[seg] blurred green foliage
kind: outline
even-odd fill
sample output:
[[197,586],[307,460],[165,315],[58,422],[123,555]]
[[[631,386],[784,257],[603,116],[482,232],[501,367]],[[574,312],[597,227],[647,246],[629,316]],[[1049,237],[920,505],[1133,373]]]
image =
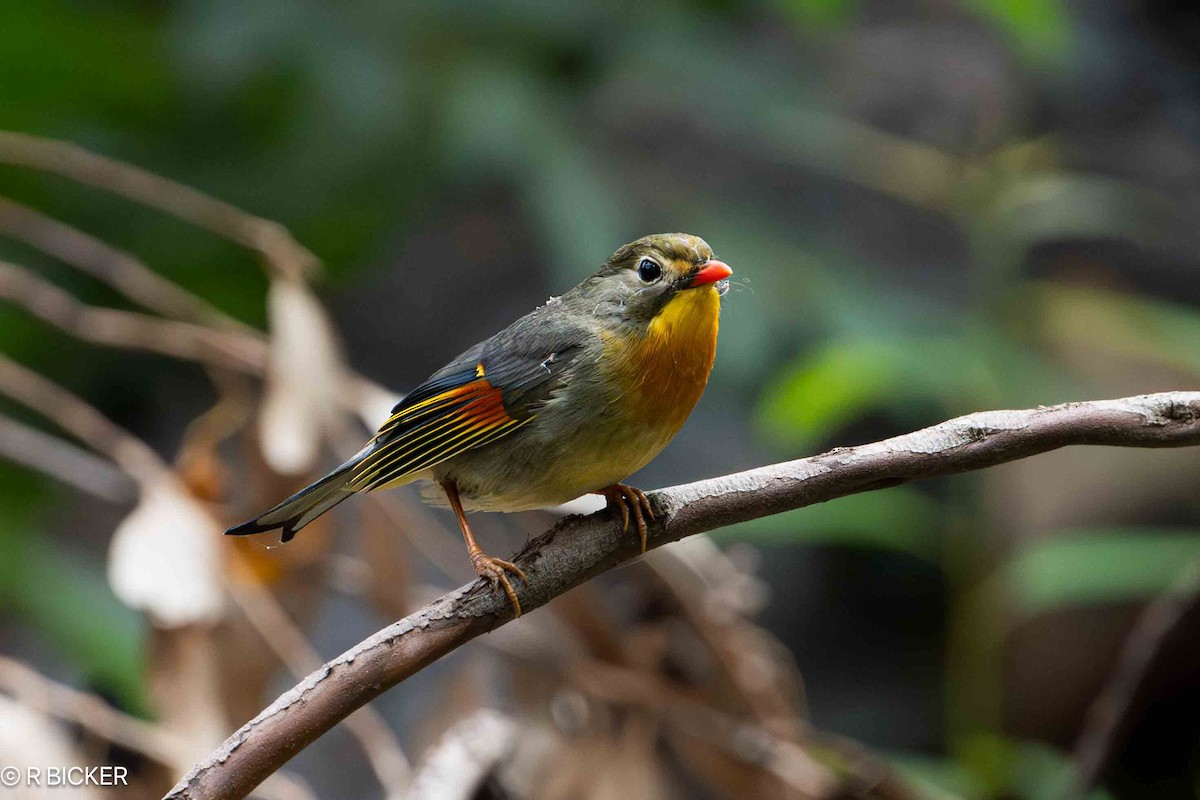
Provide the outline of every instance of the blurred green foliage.
[[26,627],[46,637],[64,657],[81,669],[83,679],[92,689],[114,698],[136,712],[144,709],[142,690],[142,624],[140,615],[119,603],[109,590],[103,570],[58,547],[37,533],[37,509],[52,495],[35,476],[0,463],[0,486],[4,486],[5,500],[0,505],[0,610],[19,618]]
[[[1030,742],[1015,742],[997,737],[981,736],[969,743],[961,763],[957,763],[906,756],[894,760],[901,771],[925,790],[934,792],[933,800],[956,798],[963,800],[979,800],[990,797],[1018,797],[1033,800],[1056,800],[1068,794],[1073,776],[1069,760],[1052,748]],[[1111,800],[1113,796],[1102,788],[1087,793],[1085,800]]]
[[1089,529],[1054,533],[1054,537],[1017,553],[1006,565],[1000,577],[1022,614],[1031,615],[1065,606],[1113,603],[1128,599],[1139,600],[1159,594],[1178,582],[1188,565],[1200,559],[1200,538],[1195,530],[1126,529],[1122,530]]
[[1012,40],[1018,52],[1025,57],[1043,63],[1052,61],[1057,67],[1067,60],[1072,53],[1073,33],[1066,3],[1059,0],[966,0],[964,6],[994,24]]
[[[1200,377],[1195,274],[1153,288],[1111,253],[1135,250],[1145,262],[1170,264],[1186,243],[1186,193],[1137,158],[1142,140],[1128,131],[1127,161],[1108,169],[1085,112],[1117,77],[1096,67],[1096,53],[1131,58],[1124,34],[1074,19],[1065,2],[977,0],[896,8],[863,0],[789,0],[747,5],[718,1],[607,6],[582,2],[242,3],[225,0],[75,2],[0,3],[0,127],[65,139],[159,172],[285,224],[325,262],[327,285],[351,292],[375,285],[402,241],[494,191],[519,207],[512,238],[535,244],[516,258],[540,270],[545,293],[568,287],[619,243],[655,229],[696,230],[736,269],[712,391],[733,418],[752,419],[755,454],[780,459],[896,433],[970,411],[1191,385]],[[986,477],[963,477],[956,491],[903,486],[735,527],[720,536],[807,548],[854,548],[903,553],[940,566],[955,604],[990,597],[981,638],[999,647],[1014,609],[1024,618],[1057,609],[1139,601],[1162,591],[1200,550],[1194,528],[1133,512],[1110,528],[1038,531],[1034,545],[988,541],[1008,521],[990,505]],[[94,681],[136,708],[140,638],[137,621],[107,594],[99,560],[62,549],[46,531],[54,489],[15,469],[0,466],[0,598],[9,614],[40,630]],[[135,252],[166,275],[247,321],[262,324],[264,279],[249,255],[175,221],[59,179],[0,165],[0,191]],[[0,307],[2,349],[86,395],[112,416],[162,439],[165,422],[149,421],[161,373],[154,358],[96,352]],[[985,714],[973,721],[983,736],[946,744],[959,760],[897,759],[955,796],[1049,798],[1061,784],[1062,755],[1005,736]],[[111,293],[29,249],[0,239],[0,256],[35,267],[84,299],[120,306]],[[428,270],[471,270],[460,253],[433,254]],[[971,37],[957,50],[936,35],[940,24]],[[1054,259],[1054,248],[1083,242],[1107,246]],[[1200,107],[1193,97],[1163,103],[1185,116]],[[1196,509],[1184,500],[1165,502],[1175,519]],[[895,64],[871,60],[891,40]],[[388,336],[413,337],[401,320]],[[962,700],[950,680],[946,705]],[[711,471],[733,468],[713,455]]]

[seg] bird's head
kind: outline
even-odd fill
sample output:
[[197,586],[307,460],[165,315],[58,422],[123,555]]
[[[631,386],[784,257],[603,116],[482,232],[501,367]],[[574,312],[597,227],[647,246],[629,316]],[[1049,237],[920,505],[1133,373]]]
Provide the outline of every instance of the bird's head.
[[733,273],[729,266],[713,257],[713,251],[703,239],[686,233],[668,233],[647,236],[622,246],[581,287],[589,302],[594,302],[592,313],[618,317],[627,324],[645,326],[667,314],[685,323],[693,316],[709,318],[718,306],[718,299],[728,288],[727,278]]

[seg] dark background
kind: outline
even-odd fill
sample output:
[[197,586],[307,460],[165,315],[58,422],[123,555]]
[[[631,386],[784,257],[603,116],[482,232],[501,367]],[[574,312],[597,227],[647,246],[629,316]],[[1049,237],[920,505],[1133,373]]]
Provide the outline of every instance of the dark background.
[[[0,3],[0,128],[69,141],[171,178],[285,225],[324,262],[314,287],[330,311],[353,368],[401,392],[447,359],[583,277],[620,244],[650,232],[680,230],[702,235],[735,271],[711,385],[682,434],[634,483],[653,488],[884,437],[964,413],[1195,387],[1200,365],[1200,15],[1189,3],[815,0],[612,3],[560,2],[38,2]],[[895,763],[961,797],[1047,797],[1139,610],[1199,555],[1200,469],[1194,452],[1090,449],[1061,452],[968,476],[868,494],[718,532],[713,538],[755,569],[769,591],[759,619],[794,655],[814,725],[858,739]],[[0,651],[134,709],[146,674],[146,624],[106,587],[105,547],[130,504],[99,504],[19,466],[0,463]],[[136,254],[162,274],[254,326],[264,326],[267,280],[252,254],[164,215],[51,175],[0,163],[0,192]],[[188,423],[215,399],[204,369],[160,357],[98,348],[69,338],[0,301],[0,350],[74,391],[172,458]],[[1200,673],[1192,618],[1167,643],[1104,781],[1111,798],[1198,796]],[[316,597],[308,631],[321,654],[333,656],[386,619],[346,599]],[[0,258],[30,268],[90,303],[128,308],[128,301],[31,247],[0,237]],[[403,739],[435,700],[395,696],[381,704]],[[0,412],[52,431],[36,414],[0,399]],[[319,789],[332,755],[300,766]],[[366,779],[338,797],[378,797]]]

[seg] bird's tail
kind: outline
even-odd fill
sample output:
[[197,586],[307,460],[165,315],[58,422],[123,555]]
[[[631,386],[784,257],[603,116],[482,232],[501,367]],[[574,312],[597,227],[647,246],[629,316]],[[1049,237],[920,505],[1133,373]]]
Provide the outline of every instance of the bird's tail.
[[281,542],[288,542],[294,537],[296,532],[336,505],[354,494],[355,490],[348,487],[353,477],[353,471],[370,449],[365,447],[364,450],[324,477],[290,497],[256,518],[227,530],[226,535],[240,535],[253,534],[282,528]]

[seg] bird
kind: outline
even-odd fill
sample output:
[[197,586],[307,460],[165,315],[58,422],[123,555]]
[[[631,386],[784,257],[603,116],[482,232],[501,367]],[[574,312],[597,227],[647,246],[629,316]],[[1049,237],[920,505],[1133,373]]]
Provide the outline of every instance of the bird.
[[283,543],[323,513],[355,494],[422,481],[424,500],[453,510],[476,574],[505,593],[517,617],[523,611],[509,575],[528,584],[527,575],[515,564],[483,553],[466,516],[468,511],[512,512],[557,506],[587,494],[599,494],[627,533],[632,519],[645,553],[649,520],[655,517],[645,492],[621,482],[655,458],[679,431],[703,393],[714,363],[722,297],[728,289],[731,270],[700,237],[682,233],[648,235],[620,247],[591,275],[561,296],[554,297],[496,334],[466,350],[400,400],[372,439],[354,456],[322,478],[252,520],[230,528],[226,534],[243,535],[281,529]]

